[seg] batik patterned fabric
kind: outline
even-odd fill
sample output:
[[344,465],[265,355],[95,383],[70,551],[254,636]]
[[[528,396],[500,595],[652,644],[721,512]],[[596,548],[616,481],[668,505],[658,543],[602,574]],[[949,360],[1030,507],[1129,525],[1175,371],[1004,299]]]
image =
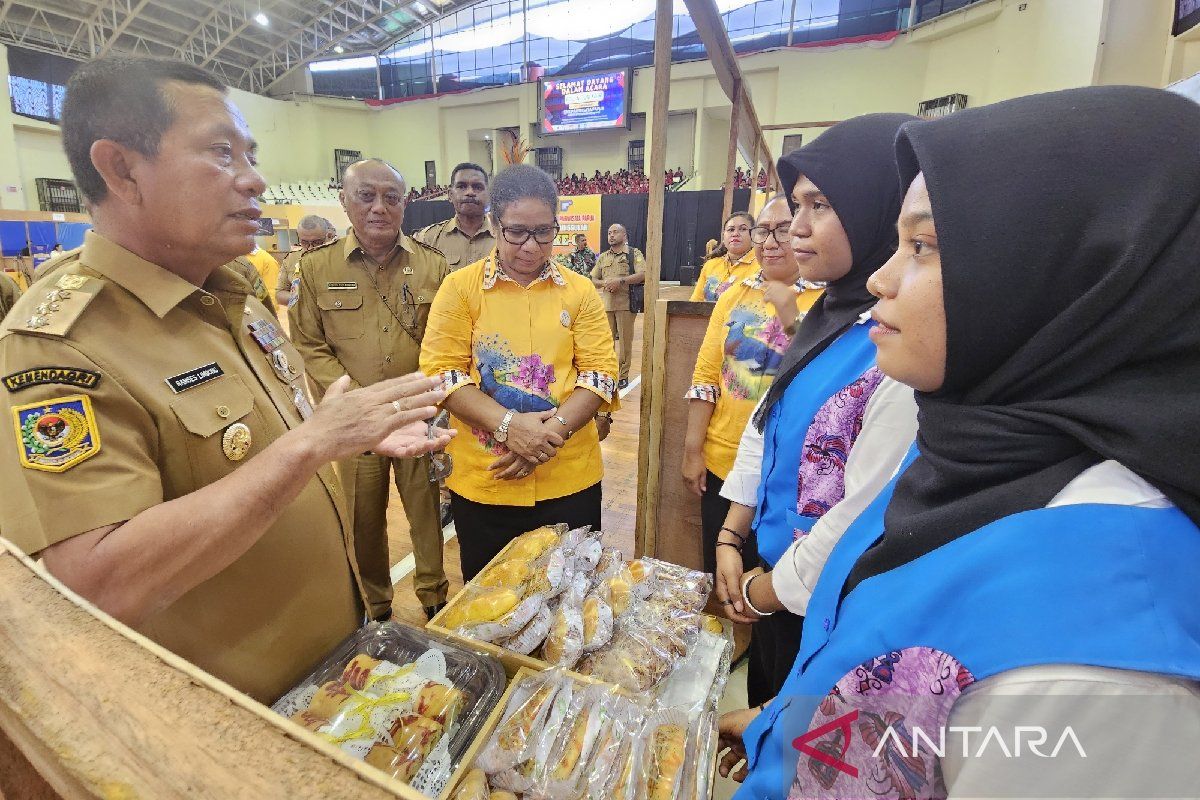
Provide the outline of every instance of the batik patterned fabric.
[[[514,281],[495,261],[493,256],[452,273],[443,283],[433,303],[421,354],[421,369],[427,374],[441,376],[448,395],[472,384],[503,407],[519,413],[537,413],[556,409],[575,391],[588,391],[602,398],[601,410],[616,409],[616,357],[605,312],[591,280],[550,264],[527,286]],[[508,449],[494,438],[494,431],[478,430],[454,417],[451,422],[460,434],[447,446],[456,466],[446,485],[469,500],[490,504],[530,506],[540,500],[566,496],[594,485],[603,476],[596,427],[589,423],[574,434],[551,461],[519,480],[496,481],[487,467]]]
[[945,798],[947,793],[938,756],[932,751],[940,745],[954,702],[975,679],[968,669],[947,653],[924,647],[914,647],[883,654],[859,665],[840,679],[815,711],[806,734],[794,741],[799,753],[795,777],[788,798]]
[[[845,467],[851,451],[861,431],[868,403],[884,377],[878,367],[873,366],[854,381],[828,399],[818,411],[805,435],[803,456],[799,468],[797,486],[797,511],[800,516],[815,519],[822,516],[845,496]],[[808,532],[796,529],[794,533],[795,538],[799,538]]]
[[[702,400],[716,404],[704,446],[705,466],[723,480],[732,467],[741,435],[757,403],[774,379],[790,340],[771,305],[766,301],[761,274],[741,281],[722,296],[714,309],[698,356],[691,386],[684,398]],[[796,302],[799,307],[802,287],[797,285]]]

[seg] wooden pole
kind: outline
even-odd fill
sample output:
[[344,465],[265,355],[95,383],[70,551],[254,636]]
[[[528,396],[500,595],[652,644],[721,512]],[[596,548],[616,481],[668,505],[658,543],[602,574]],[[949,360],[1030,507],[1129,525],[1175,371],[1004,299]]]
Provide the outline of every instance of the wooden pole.
[[638,553],[644,552],[647,527],[646,511],[651,507],[647,495],[650,482],[645,479],[649,470],[651,441],[657,442],[660,437],[647,435],[655,384],[655,372],[658,367],[653,357],[655,342],[655,323],[661,270],[665,193],[664,178],[666,153],[666,134],[670,97],[673,0],[657,0],[655,16],[654,75],[652,108],[649,115],[647,137],[650,141],[649,188],[646,253],[647,263],[644,293],[642,379],[640,411],[643,435],[639,437],[638,476],[639,489],[635,536]]
[[737,158],[741,95],[741,83],[739,79],[735,84],[734,94],[732,101],[730,130],[727,157],[727,164],[723,202],[722,221],[728,218],[731,213],[735,188],[735,175]]

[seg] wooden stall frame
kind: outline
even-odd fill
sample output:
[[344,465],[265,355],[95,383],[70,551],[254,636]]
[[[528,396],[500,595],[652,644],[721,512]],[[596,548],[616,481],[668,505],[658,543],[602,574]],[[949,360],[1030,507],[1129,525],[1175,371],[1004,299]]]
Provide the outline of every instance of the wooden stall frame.
[[[314,756],[343,768],[324,775],[346,796],[367,799],[390,797],[406,800],[429,800],[425,795],[354,758],[319,737],[107,615],[53,577],[11,543],[0,537],[0,605],[11,617],[0,616],[0,730],[55,792],[68,800],[100,797],[113,798],[152,797],[227,798],[244,792],[230,792],[230,781],[240,772],[249,776],[254,768],[248,763],[222,762],[221,785],[188,785],[187,792],[169,791],[171,779],[164,777],[172,767],[171,759],[155,760],[170,748],[143,730],[136,739],[123,740],[121,731],[106,728],[104,721],[88,714],[79,725],[67,724],[56,714],[69,713],[74,676],[38,674],[38,679],[63,689],[52,697],[37,693],[28,677],[36,670],[18,663],[20,647],[10,638],[30,626],[31,608],[36,606],[39,625],[67,624],[73,612],[57,613],[55,600],[65,600],[81,618],[85,634],[106,629],[128,644],[127,652],[137,659],[149,656],[147,670],[178,684],[180,675],[189,685],[205,690],[198,700],[213,707],[233,706],[233,724],[264,726],[302,747],[298,750],[285,744],[291,764]],[[448,798],[495,725],[503,708],[501,704],[491,713],[480,736],[472,744],[438,800]],[[176,743],[191,746],[211,759],[214,755],[203,748],[221,737],[221,730],[192,730]],[[134,677],[118,675],[104,691],[135,698]],[[153,696],[144,699],[165,726],[172,720],[173,707],[155,706]],[[103,728],[107,738],[82,742],[78,738]],[[278,794],[269,796],[298,800],[283,784]],[[178,760],[189,759],[189,753],[181,749]],[[59,703],[52,717],[46,709]],[[82,706],[74,712],[87,714]],[[182,718],[178,729],[185,730]]]

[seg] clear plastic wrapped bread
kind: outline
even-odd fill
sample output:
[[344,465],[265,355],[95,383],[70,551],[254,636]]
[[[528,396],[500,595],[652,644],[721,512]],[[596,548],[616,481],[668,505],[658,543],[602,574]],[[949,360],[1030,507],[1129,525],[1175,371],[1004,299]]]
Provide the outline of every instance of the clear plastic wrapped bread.
[[545,640],[554,622],[558,605],[556,601],[552,601],[548,605],[539,610],[526,626],[513,637],[499,640],[495,642],[500,646],[523,655],[527,655],[537,649]]
[[560,600],[555,616],[541,651],[542,659],[555,666],[570,667],[578,660],[583,651],[583,607],[588,584],[587,575],[577,574],[570,587]]
[[551,800],[574,800],[586,792],[586,770],[598,741],[611,727],[613,720],[609,708],[616,701],[608,688],[600,686],[588,686],[576,692],[565,723],[560,730],[545,766],[539,792]]
[[504,553],[506,559],[521,559],[532,562],[550,548],[559,545],[568,528],[565,524],[538,528],[520,535],[507,547]]
[[272,708],[344,751],[434,797],[440,792],[502,694],[505,684],[503,668],[494,660],[416,628],[391,622],[368,624],[339,645],[313,673]]
[[546,599],[543,595],[527,594],[523,597],[519,590],[510,588],[485,588],[468,585],[446,610],[439,621],[442,626],[452,629],[464,637],[486,642],[492,642],[515,635],[544,607]]
[[605,645],[612,639],[614,627],[614,612],[608,601],[607,594],[602,588],[586,597],[582,609],[583,636],[582,647],[584,652],[589,652]]
[[473,768],[465,775],[454,794],[452,800],[490,800],[490,791],[488,779],[486,773],[478,768]]
[[552,672],[527,677],[513,689],[513,693],[497,727],[477,758],[476,765],[491,775],[510,769],[524,761],[528,751],[532,750],[534,743],[534,732],[540,730],[560,685]]
[[685,713],[674,709],[655,713],[647,722],[641,745],[643,750],[641,776],[644,783],[639,796],[648,800],[676,800],[680,793],[688,752],[688,738],[689,720]]

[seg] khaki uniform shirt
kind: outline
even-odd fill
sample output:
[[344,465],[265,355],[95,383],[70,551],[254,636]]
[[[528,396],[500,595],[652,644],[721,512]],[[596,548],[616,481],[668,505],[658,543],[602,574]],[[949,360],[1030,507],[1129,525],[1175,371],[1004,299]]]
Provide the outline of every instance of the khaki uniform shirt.
[[0,321],[4,318],[20,296],[21,292],[16,282],[0,271]]
[[296,277],[302,252],[303,251],[297,250],[289,253],[282,262],[275,288],[275,292],[291,292],[293,279]]
[[319,396],[344,373],[349,375],[357,388],[417,371],[421,344],[430,306],[444,278],[450,273],[445,259],[439,251],[403,235],[388,261],[377,265],[362,251],[352,230],[347,236],[307,252],[301,258],[298,297],[288,314],[292,339],[303,356],[308,374]]
[[[244,282],[226,267],[217,269],[201,289],[90,231],[76,263],[62,266],[24,295],[0,329],[0,410],[7,419],[0,427],[0,531],[29,555],[84,532],[131,519],[151,507],[186,495],[241,469],[254,469],[249,460],[302,421],[293,398],[305,375],[300,355],[285,340],[278,344],[288,363],[279,372],[251,335],[249,325],[275,321],[264,306],[246,293]],[[341,489],[330,466],[315,474],[258,541],[234,563],[137,627],[143,634],[260,701],[271,703],[299,681],[361,622],[364,605],[353,557],[352,534]],[[232,460],[225,440],[234,422],[250,431],[244,462]]]
[[488,257],[496,246],[496,241],[486,217],[482,228],[473,236],[469,236],[457,227],[456,216],[447,220],[425,227],[415,233],[413,238],[442,252],[445,256],[451,272],[469,265]]
[[[596,264],[591,273],[591,279],[603,281],[620,278],[636,273],[645,273],[645,258],[639,249],[627,246],[625,252],[617,253],[610,249],[605,251],[598,256]],[[603,289],[598,289],[606,311],[629,311],[629,288],[627,284],[619,292],[611,293]],[[632,269],[629,262],[631,254],[633,262]]]
[[240,258],[225,265],[243,278],[257,300],[265,306],[277,318],[278,313],[274,299],[270,294],[261,276],[255,266],[246,259]]

